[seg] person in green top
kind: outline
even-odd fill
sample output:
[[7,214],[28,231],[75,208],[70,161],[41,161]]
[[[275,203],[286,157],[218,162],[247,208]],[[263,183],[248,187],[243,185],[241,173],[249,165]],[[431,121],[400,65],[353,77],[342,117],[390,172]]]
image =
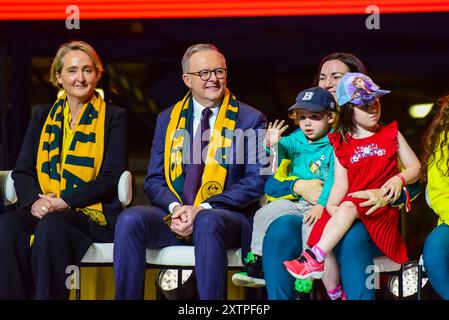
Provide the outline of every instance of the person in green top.
[[423,152],[421,181],[427,182],[426,197],[430,206],[439,217],[437,226],[428,236],[425,241],[423,253],[424,266],[432,286],[441,297],[446,300],[449,299],[449,143],[448,139],[449,127],[449,95],[440,99],[439,104],[440,108],[434,117],[423,138],[424,154]]
[[[270,202],[257,211],[254,218],[252,237],[251,250],[245,262],[245,272],[235,274],[232,279],[235,285],[256,287],[264,285],[262,266],[262,245],[266,231],[271,223],[281,216],[290,215],[296,215],[303,218],[302,233],[303,244],[306,244],[313,225],[320,217],[326,205],[333,182],[334,162],[333,150],[327,136],[335,117],[336,101],[330,92],[319,87],[314,87],[302,91],[298,94],[295,104],[288,109],[299,128],[291,134],[281,138],[281,134],[286,130],[287,126],[283,126],[283,121],[279,122],[276,120],[273,125],[269,125],[265,141],[268,151],[277,158],[275,163],[279,163],[275,175],[266,183],[265,190],[266,197]],[[295,184],[301,180],[316,180],[322,189],[315,197],[306,199],[295,192]],[[339,298],[343,293],[339,280],[338,271],[336,274],[328,275],[323,279],[326,288],[331,299]],[[331,257],[327,263],[335,265],[331,270],[339,270],[335,258]]]

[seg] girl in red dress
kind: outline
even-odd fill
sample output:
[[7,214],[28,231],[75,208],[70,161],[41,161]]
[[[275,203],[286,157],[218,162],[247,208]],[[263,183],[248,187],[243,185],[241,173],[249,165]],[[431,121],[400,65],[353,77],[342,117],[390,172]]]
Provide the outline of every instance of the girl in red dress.
[[[356,219],[360,219],[364,224],[373,241],[384,254],[397,263],[405,263],[408,259],[405,246],[398,228],[400,210],[396,207],[386,206],[373,211],[359,205],[366,200],[354,198],[350,194],[360,190],[382,188],[385,192],[385,198],[390,204],[398,199],[403,187],[418,180],[420,168],[420,162],[398,129],[396,121],[384,126],[379,124],[381,110],[379,96],[391,92],[379,89],[368,76],[360,73],[347,73],[341,80],[337,89],[337,99],[341,109],[336,132],[329,134],[329,139],[334,148],[335,157],[334,174],[334,182],[325,211],[309,238],[308,244],[314,247],[303,252],[299,258],[283,262],[290,274],[299,279],[320,279],[323,274],[324,261],[341,239]],[[356,89],[352,80],[357,77],[361,77],[370,85],[371,91],[363,93],[354,99],[353,94]],[[398,174],[398,155],[404,167],[403,171]]]

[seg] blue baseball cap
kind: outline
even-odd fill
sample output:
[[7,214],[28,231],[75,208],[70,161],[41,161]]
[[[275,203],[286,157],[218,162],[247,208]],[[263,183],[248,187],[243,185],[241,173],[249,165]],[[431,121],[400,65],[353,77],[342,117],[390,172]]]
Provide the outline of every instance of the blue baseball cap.
[[314,87],[302,91],[296,96],[295,104],[291,106],[288,110],[292,110],[300,108],[308,110],[314,112],[320,112],[326,110],[334,110],[336,105],[335,99],[331,93],[324,89],[319,87]]
[[391,92],[392,91],[386,90],[382,90],[373,82],[371,78],[361,73],[346,73],[342,78],[339,83],[336,92],[337,101],[340,107],[349,102],[356,105],[363,105],[373,101],[378,97]]

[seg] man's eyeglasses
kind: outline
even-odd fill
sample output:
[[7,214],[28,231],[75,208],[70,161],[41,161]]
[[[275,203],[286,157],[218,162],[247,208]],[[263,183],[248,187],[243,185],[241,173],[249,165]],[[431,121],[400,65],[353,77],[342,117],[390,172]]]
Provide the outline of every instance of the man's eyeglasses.
[[195,75],[200,77],[200,79],[204,81],[208,81],[213,73],[214,73],[216,78],[219,79],[223,79],[226,77],[227,69],[223,68],[215,68],[217,69],[209,70],[203,70],[196,72],[191,72],[186,74],[193,75]]

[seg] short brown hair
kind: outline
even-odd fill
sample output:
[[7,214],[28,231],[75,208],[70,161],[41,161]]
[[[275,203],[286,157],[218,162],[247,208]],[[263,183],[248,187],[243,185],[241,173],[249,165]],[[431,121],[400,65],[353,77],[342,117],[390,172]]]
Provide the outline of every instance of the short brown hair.
[[57,80],[56,74],[61,73],[63,66],[63,58],[67,52],[79,50],[85,52],[91,59],[98,76],[98,79],[101,79],[101,76],[104,70],[102,63],[97,53],[94,48],[85,42],[81,41],[71,41],[60,46],[52,62],[50,73],[50,81],[55,87],[59,88],[60,86]]

